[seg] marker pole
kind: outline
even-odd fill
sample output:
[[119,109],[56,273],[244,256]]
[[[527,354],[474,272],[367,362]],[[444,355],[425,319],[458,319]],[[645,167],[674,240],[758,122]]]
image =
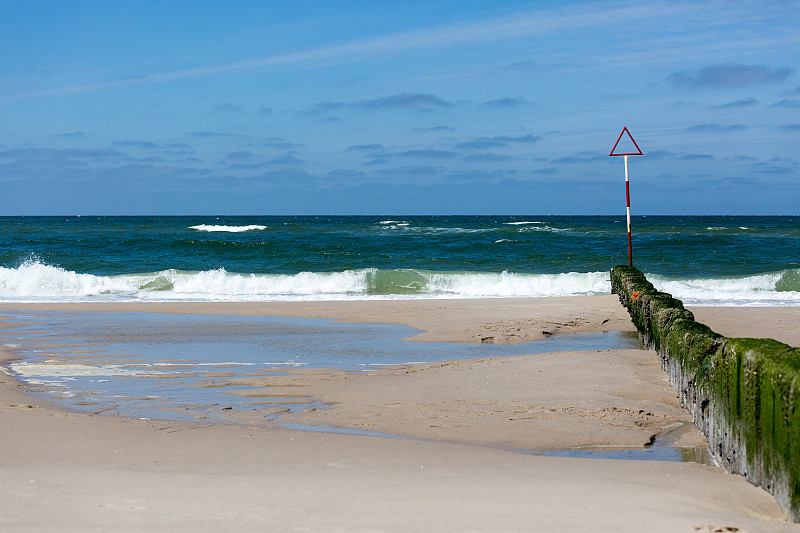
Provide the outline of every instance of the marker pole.
[[[624,156],[626,192],[627,208],[627,223],[628,241],[629,265],[633,267],[632,260],[631,226],[630,203],[629,184],[628,161],[628,155],[644,155],[626,127],[624,127],[609,155],[610,156]],[[629,149],[629,152],[615,153],[622,137],[626,132],[631,142],[636,148],[635,152]]]
[[629,155],[624,155],[625,173],[626,194],[627,208],[627,226],[628,242],[629,262],[629,266],[633,267],[632,260],[632,252],[631,229],[630,197],[629,190],[628,156]]

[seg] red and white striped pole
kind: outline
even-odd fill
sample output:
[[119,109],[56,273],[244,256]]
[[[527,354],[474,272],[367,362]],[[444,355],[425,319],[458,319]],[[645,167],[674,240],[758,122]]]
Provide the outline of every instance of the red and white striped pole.
[[630,200],[629,185],[628,162],[628,155],[624,155],[625,173],[626,194],[627,212],[627,232],[628,242],[629,262],[629,266],[633,267],[632,262],[632,251],[631,228],[631,221]]
[[[627,214],[627,232],[628,240],[629,266],[632,266],[632,251],[631,228],[630,201],[628,163],[628,155],[643,155],[642,151],[627,129],[627,127],[624,127],[611,151],[610,156],[624,156],[626,192]],[[616,151],[619,144],[623,136],[627,133],[629,139],[637,151],[630,151],[618,153]]]

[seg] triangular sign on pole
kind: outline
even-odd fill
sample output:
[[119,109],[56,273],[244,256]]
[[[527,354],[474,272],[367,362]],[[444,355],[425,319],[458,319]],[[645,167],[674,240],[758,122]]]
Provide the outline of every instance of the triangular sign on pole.
[[[640,155],[644,155],[626,127],[624,127],[614,146],[611,151],[610,156],[617,156]],[[622,143],[628,146],[629,151],[625,152],[615,153],[620,142],[624,134],[626,134],[635,147],[637,151],[636,152],[630,151],[631,149],[627,142]],[[620,148],[624,150],[621,146]]]

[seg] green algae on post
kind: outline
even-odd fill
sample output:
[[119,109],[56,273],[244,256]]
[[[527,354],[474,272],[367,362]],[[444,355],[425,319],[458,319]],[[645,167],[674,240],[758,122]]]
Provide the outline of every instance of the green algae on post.
[[800,441],[800,350],[772,339],[728,338],[714,332],[707,326],[696,321],[680,300],[657,290],[637,268],[623,265],[611,268],[611,287],[629,313],[643,343],[657,351],[663,368],[669,373],[671,383],[679,392],[682,405],[690,411],[697,426],[706,434],[712,454],[728,471],[742,475],[750,482],[770,492],[793,521],[800,522],[800,454],[796,446]]

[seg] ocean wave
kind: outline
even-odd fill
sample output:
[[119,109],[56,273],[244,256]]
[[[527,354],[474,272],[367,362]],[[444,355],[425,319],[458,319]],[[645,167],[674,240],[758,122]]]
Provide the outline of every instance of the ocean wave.
[[411,229],[411,225],[408,221],[388,220],[385,220],[378,222],[379,230],[407,230]]
[[190,226],[189,229],[193,229],[198,231],[213,232],[222,232],[237,233],[249,231],[263,230],[267,229],[267,226],[261,225],[232,226],[222,225],[210,225],[202,224],[200,225]]
[[707,231],[716,232],[722,232],[727,231],[736,232],[740,230],[746,231],[751,229],[750,227],[746,226],[729,227],[723,226],[710,226],[706,228]]
[[528,225],[520,227],[518,231],[521,232],[529,232],[531,231],[556,233],[569,232],[574,231],[570,228],[555,228],[545,224],[546,225]]
[[0,267],[0,301],[11,302],[108,301],[256,301],[360,299],[523,297],[599,294],[608,293],[608,274],[604,272],[549,274],[462,272],[440,272],[406,269],[389,270],[373,269],[358,269],[339,272],[302,272],[294,274],[245,274],[228,272],[223,268],[197,272],[171,270],[149,273],[103,276],[74,272],[32,260],[16,268]]
[[[452,298],[540,297],[606,294],[610,293],[609,274],[605,272],[543,274],[504,272],[443,272],[408,269],[356,269],[337,272],[302,272],[291,274],[231,273],[222,268],[196,272],[175,270],[108,276],[80,273],[30,260],[16,268],[0,267],[0,302],[42,302],[177,301],[287,301]],[[684,279],[673,279],[651,274],[646,274],[658,289],[670,293],[690,305],[800,305],[800,269],[789,269],[781,272],[735,277]]]
[[475,228],[453,227],[444,227],[422,226],[420,227],[412,228],[412,231],[422,234],[435,235],[465,234],[484,233],[497,231],[497,228]]
[[778,272],[736,277],[685,279],[671,279],[656,275],[648,274],[648,278],[658,290],[669,293],[689,305],[713,305],[780,306],[784,305],[793,306],[800,305],[800,269],[789,269]]
[[475,228],[453,227],[417,226],[404,222],[399,222],[394,224],[388,224],[380,223],[378,231],[382,232],[387,231],[402,231],[407,234],[429,236],[453,235],[485,233],[498,231],[498,228]]

